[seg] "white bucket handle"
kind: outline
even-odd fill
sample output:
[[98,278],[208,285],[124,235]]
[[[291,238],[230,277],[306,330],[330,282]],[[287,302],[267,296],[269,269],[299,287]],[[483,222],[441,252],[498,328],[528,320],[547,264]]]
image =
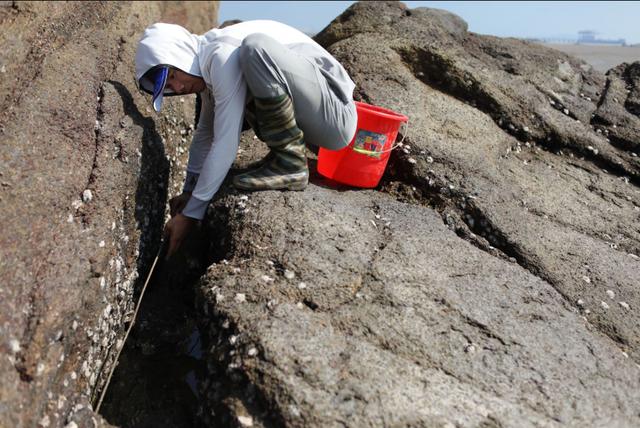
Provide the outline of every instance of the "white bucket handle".
[[408,118],[406,122],[401,122],[401,126],[405,124],[405,132],[401,134],[403,135],[401,141],[393,145],[390,149],[379,151],[373,151],[355,148],[354,145],[353,150],[359,153],[367,155],[372,155],[377,156],[389,152],[402,145],[405,139],[409,128],[408,124],[409,122]]

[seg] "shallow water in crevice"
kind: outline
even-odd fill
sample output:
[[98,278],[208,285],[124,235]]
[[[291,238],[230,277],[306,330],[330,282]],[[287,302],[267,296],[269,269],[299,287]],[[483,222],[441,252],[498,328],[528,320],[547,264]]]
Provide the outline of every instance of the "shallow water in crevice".
[[169,263],[160,263],[151,279],[140,307],[136,322],[123,349],[101,409],[101,414],[109,423],[125,428],[197,427],[203,426],[198,415],[202,411],[198,393],[198,384],[204,376],[205,365],[194,305],[194,281],[171,279],[175,274]]

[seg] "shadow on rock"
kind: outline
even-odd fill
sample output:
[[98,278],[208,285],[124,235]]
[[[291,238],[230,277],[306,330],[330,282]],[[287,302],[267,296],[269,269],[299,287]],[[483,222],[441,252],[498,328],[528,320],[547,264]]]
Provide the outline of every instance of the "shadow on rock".
[[144,117],[137,107],[130,92],[122,83],[115,81],[109,81],[116,89],[122,100],[125,113],[135,124],[143,128],[143,144],[141,148],[140,167],[140,174],[137,181],[135,218],[138,223],[141,232],[138,263],[138,272],[142,273],[146,271],[159,247],[161,241],[164,216],[164,210],[167,198],[167,192],[170,167],[165,152],[161,137],[156,129],[154,120],[148,117]]

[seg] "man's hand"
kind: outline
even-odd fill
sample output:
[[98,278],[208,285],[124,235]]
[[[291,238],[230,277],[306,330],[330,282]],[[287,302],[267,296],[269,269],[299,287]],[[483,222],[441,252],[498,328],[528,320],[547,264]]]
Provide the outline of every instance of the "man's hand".
[[186,236],[187,236],[189,232],[196,224],[197,220],[185,216],[181,214],[177,214],[173,218],[169,220],[165,226],[164,233],[165,240],[168,242],[168,247],[166,259],[170,258],[174,252],[178,250]]
[[170,211],[171,217],[174,217],[182,212],[189,200],[191,196],[191,192],[183,192],[181,195],[171,198],[169,202],[170,207]]

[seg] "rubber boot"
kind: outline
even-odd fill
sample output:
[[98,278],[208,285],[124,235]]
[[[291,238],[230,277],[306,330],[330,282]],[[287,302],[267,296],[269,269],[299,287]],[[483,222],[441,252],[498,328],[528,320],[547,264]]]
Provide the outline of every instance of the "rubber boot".
[[[247,96],[247,101],[245,106],[244,117],[245,121],[250,125],[254,132],[256,137],[262,141],[263,141],[256,119],[256,112],[255,101],[252,95],[248,91]],[[247,166],[247,170],[253,170],[258,168],[262,166],[273,158],[273,152],[269,151],[267,155],[261,159],[253,162]]]
[[307,187],[309,174],[302,131],[298,127],[296,122],[291,98],[286,94],[278,97],[263,99],[255,97],[255,119],[260,137],[267,145],[271,152],[263,161],[263,165],[254,170],[235,176],[233,182],[235,187],[242,190],[277,190],[281,189],[296,190],[302,190]]

